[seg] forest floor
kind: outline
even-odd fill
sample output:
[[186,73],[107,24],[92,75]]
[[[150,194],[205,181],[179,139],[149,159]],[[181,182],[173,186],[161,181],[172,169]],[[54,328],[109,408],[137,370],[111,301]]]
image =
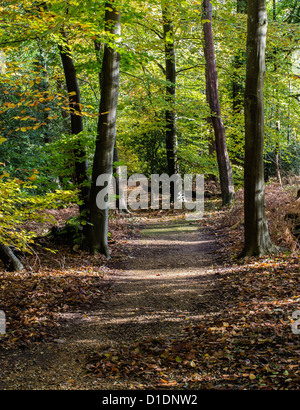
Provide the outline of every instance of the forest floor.
[[[1,306],[7,316],[7,333],[0,338],[0,390],[46,390],[189,389],[300,389],[300,336],[292,329],[292,313],[300,309],[299,249],[280,251],[274,256],[238,260],[234,257],[242,244],[240,217],[236,219],[237,211],[215,211],[211,208],[201,221],[186,221],[181,213],[143,213],[111,220],[111,239],[112,259],[108,261],[100,256],[95,257],[70,249],[66,243],[57,244],[58,252],[53,254],[43,245],[28,259],[25,271],[17,274],[0,272]],[[68,218],[72,210],[52,211],[57,218]]]

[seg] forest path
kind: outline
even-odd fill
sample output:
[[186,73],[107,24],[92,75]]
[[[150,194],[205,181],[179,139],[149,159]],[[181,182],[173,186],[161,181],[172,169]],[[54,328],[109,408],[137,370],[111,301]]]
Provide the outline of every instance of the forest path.
[[148,338],[175,336],[188,325],[199,323],[204,315],[217,311],[221,302],[217,275],[210,268],[218,263],[217,246],[214,233],[201,230],[197,222],[165,217],[142,220],[140,237],[129,239],[128,246],[131,250],[131,255],[123,262],[118,262],[113,259],[106,264],[114,272],[106,280],[113,285],[113,292],[108,302],[91,311],[69,313],[62,316],[63,324],[59,338],[52,342],[41,345],[29,351],[12,353],[3,370],[1,389],[123,389],[131,388],[129,382],[122,382],[122,378],[114,381],[92,377],[85,372],[85,364],[86,356],[94,351],[99,351],[108,346],[112,347]]

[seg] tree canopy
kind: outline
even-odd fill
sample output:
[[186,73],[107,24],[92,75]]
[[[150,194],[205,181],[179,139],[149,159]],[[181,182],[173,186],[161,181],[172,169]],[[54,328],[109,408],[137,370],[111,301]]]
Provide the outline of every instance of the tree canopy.
[[[135,173],[147,175],[179,172],[185,174],[203,174],[218,181],[220,177],[212,124],[221,115],[211,107],[208,95],[203,27],[208,23],[202,9],[202,1],[189,0],[185,1],[174,0],[167,2],[155,0],[141,1],[120,0],[112,1],[43,1],[2,1],[0,12],[1,71],[0,78],[1,95],[0,126],[1,137],[0,156],[3,175],[21,183],[14,186],[27,194],[27,181],[35,181],[31,191],[32,195],[53,195],[57,192],[77,192],[79,204],[84,208],[92,178],[93,161],[101,116],[99,106],[103,89],[103,65],[105,49],[115,50],[120,59],[120,73],[115,136],[120,164],[127,166],[129,176]],[[268,21],[264,99],[265,142],[263,150],[265,180],[297,174],[299,170],[299,5],[293,0],[266,1]],[[216,65],[218,76],[219,101],[234,185],[237,190],[244,182],[244,137],[245,133],[243,96],[245,88],[246,66],[247,2],[232,1],[211,1]],[[121,35],[108,28],[104,13],[112,9],[121,15]],[[71,71],[77,86],[71,87]]]

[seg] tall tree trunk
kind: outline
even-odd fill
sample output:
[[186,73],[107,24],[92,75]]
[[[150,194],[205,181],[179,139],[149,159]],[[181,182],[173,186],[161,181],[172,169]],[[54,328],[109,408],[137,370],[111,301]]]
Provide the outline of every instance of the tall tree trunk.
[[263,90],[265,74],[265,56],[267,25],[266,0],[249,0],[248,5],[247,51],[246,85],[245,90],[245,152],[244,175],[244,211],[245,215],[244,248],[241,256],[248,256],[261,255],[269,252],[272,248],[266,216],[265,203],[264,168],[263,154],[264,144],[264,97]]
[[276,176],[278,184],[279,182],[280,187],[282,187],[282,182],[280,169],[279,158],[279,143],[278,138],[279,140],[280,126],[280,122],[279,119],[276,123],[277,140],[275,146],[274,159]]
[[165,78],[167,83],[166,88],[166,102],[167,106],[165,114],[166,122],[166,146],[168,169],[168,174],[171,175],[179,173],[177,153],[177,148],[176,117],[175,102],[176,104],[176,56],[174,42],[174,29],[168,8],[169,5],[163,0],[161,4],[162,9],[163,27],[165,50]]
[[[38,84],[35,85],[37,90],[42,94],[45,100],[49,95],[49,91],[50,85],[48,75],[48,69],[47,62],[44,51],[38,40],[37,44],[38,48],[37,59],[33,64],[35,68],[36,73],[40,76],[41,80]],[[44,109],[46,108],[46,102],[42,114],[42,121],[44,125],[40,130],[43,137],[44,143],[47,144],[50,142],[50,130],[49,115],[49,111]]]
[[[123,185],[122,172],[120,165],[118,164],[119,160],[118,149],[115,141],[113,160],[113,172],[115,179],[116,184],[115,187],[115,195],[117,196],[116,201],[116,209],[121,213],[127,213],[125,214],[131,213],[128,211],[127,204],[127,192],[124,192]],[[123,182],[126,182],[127,184],[127,180]]]
[[[274,93],[276,97],[276,115],[277,119],[276,124],[276,142],[275,146],[274,159],[276,176],[277,180],[280,185],[281,188],[282,186],[282,182],[280,169],[279,160],[279,154],[280,148],[279,144],[280,130],[280,111],[278,101],[278,91],[277,89]],[[273,21],[277,21],[276,1],[277,0],[273,0]],[[274,64],[274,72],[276,72],[278,68],[276,61],[277,50],[275,47],[274,54],[275,59]]]
[[232,78],[232,85],[233,105],[233,109],[234,113],[239,113],[242,111],[244,98],[243,97],[244,89],[244,85],[240,76],[240,72],[242,68],[245,63],[245,56],[243,51],[242,50],[238,50],[234,57],[233,66],[234,72]]
[[[101,91],[101,96],[95,154],[94,154],[92,178],[92,183],[89,202],[89,224],[87,230],[87,244],[89,249],[92,254],[99,252],[109,258],[108,239],[108,205],[101,210],[97,204],[97,196],[105,188],[104,184],[99,185],[97,181],[98,177],[105,174],[111,177],[113,168],[113,157],[116,134],[116,126],[117,106],[119,87],[119,71],[120,57],[118,51],[106,44],[105,43],[103,57],[101,81],[102,86]],[[111,1],[106,3],[105,20],[106,31],[118,37],[121,33],[121,13],[116,9],[115,2]],[[110,185],[110,179],[106,182]]]
[[[245,63],[245,55],[244,50],[238,50],[234,57],[234,63],[233,61],[234,68],[234,72],[232,85],[233,89],[232,88],[233,94],[233,109],[235,113],[240,113],[243,107],[244,97],[244,81],[241,80],[239,72]],[[248,0],[237,0],[237,13],[247,14],[247,8]]]
[[276,8],[277,8],[276,4],[276,0],[273,0],[273,4],[272,8],[273,14],[273,21],[276,21],[277,19],[277,12]]
[[204,51],[206,63],[206,93],[211,112],[211,119],[214,130],[218,165],[223,205],[229,204],[232,200],[234,196],[234,188],[232,176],[232,170],[227,149],[225,133],[225,128],[222,120],[218,87],[218,79],[213,39],[212,16],[212,3],[208,0],[203,0],[203,15],[204,47]]
[[[120,213],[130,213],[127,207],[127,203],[126,194],[123,189],[121,170],[119,163],[118,165],[119,159],[118,150],[116,141],[116,137],[115,140],[113,156],[113,174],[115,178],[115,182],[116,208]],[[94,46],[99,66],[99,83],[100,91],[102,88],[102,71],[101,69],[103,57],[102,58],[103,44],[98,40],[94,40]]]
[[73,147],[73,151],[75,160],[75,174],[77,187],[79,188],[79,198],[82,203],[79,207],[81,216],[87,210],[88,202],[89,189],[88,185],[87,164],[86,150],[81,141],[81,134],[83,131],[83,122],[81,112],[80,94],[75,67],[67,41],[65,32],[61,29],[61,33],[64,39],[64,44],[59,46],[60,55],[62,61],[69,99],[70,114],[71,122],[71,134],[78,135],[78,139],[76,142],[76,146]]

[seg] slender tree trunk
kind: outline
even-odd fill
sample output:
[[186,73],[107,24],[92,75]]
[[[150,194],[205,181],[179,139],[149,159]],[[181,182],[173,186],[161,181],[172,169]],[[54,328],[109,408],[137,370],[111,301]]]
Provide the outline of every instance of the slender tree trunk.
[[265,74],[265,56],[267,25],[266,0],[249,0],[248,5],[247,63],[246,74],[245,101],[245,152],[244,175],[244,209],[245,217],[244,248],[241,256],[248,256],[261,255],[269,252],[272,248],[266,216],[265,203],[264,168],[263,154],[264,144],[264,99],[263,90]]
[[[279,144],[280,130],[280,111],[278,103],[278,91],[277,89],[274,93],[274,98],[276,95],[276,106],[277,104],[276,111],[277,120],[276,123],[276,134],[277,134],[276,138],[277,140],[275,145],[274,160],[275,165],[275,169],[277,180],[280,185],[281,188],[282,186],[282,182],[280,169],[279,160],[279,154],[280,148]],[[277,0],[273,0],[273,21],[277,21],[276,1]],[[276,60],[277,50],[275,47],[274,54],[275,58],[274,67],[274,72],[276,72],[278,67],[277,68]]]
[[116,209],[121,213],[125,213],[127,214],[131,212],[129,212],[127,207],[126,192],[124,192],[122,182],[121,168],[119,164],[117,163],[119,162],[118,149],[116,143],[115,144],[114,148],[113,161],[113,173],[115,178],[116,184],[116,190],[115,195],[117,196],[116,201]]
[[79,207],[81,214],[87,210],[89,190],[88,183],[86,149],[82,146],[80,134],[83,132],[83,122],[81,113],[80,92],[77,80],[76,72],[73,60],[70,53],[70,49],[67,43],[67,39],[63,30],[60,31],[65,41],[65,45],[59,45],[59,49],[64,71],[68,94],[69,94],[69,101],[71,124],[71,133],[79,136],[75,146],[73,147],[73,151],[75,160],[75,171],[76,183],[80,193],[79,196],[82,203]]
[[[245,55],[244,50],[238,50],[234,57],[234,72],[232,85],[233,89],[233,108],[234,112],[239,113],[242,111],[244,99],[244,81],[240,77],[240,69],[244,66],[245,62]],[[237,0],[237,13],[247,14],[247,6],[248,0]]]
[[272,9],[273,13],[273,21],[276,21],[277,19],[277,12],[276,8],[277,8],[276,4],[276,0],[273,0],[273,5]]
[[[275,168],[276,176],[278,184],[279,182],[280,187],[282,187],[282,182],[280,169],[279,158],[279,141],[276,141],[274,156]],[[281,122],[277,121],[276,126],[276,130],[278,134],[278,137],[276,138],[279,138],[280,127],[280,123]]]
[[[108,206],[101,210],[97,204],[97,195],[104,189],[106,185],[97,183],[98,177],[105,174],[111,177],[113,169],[113,158],[116,135],[116,126],[117,106],[119,86],[119,71],[120,57],[118,52],[113,48],[105,43],[103,57],[101,81],[102,85],[96,146],[93,164],[92,181],[89,204],[89,223],[87,231],[87,242],[89,250],[92,254],[99,252],[109,258],[108,240]],[[121,13],[116,9],[114,0],[106,3],[105,22],[107,31],[118,37],[121,33]],[[110,186],[110,180],[106,181]]]
[[233,65],[234,67],[234,71],[232,79],[233,107],[234,114],[235,113],[239,113],[242,111],[244,98],[243,99],[244,88],[243,83],[240,76],[240,72],[242,68],[245,63],[245,58],[244,53],[241,49],[235,54],[234,59]]
[[[36,89],[41,93],[45,99],[49,96],[49,91],[50,85],[48,75],[48,70],[47,63],[44,52],[39,42],[37,42],[38,48],[37,60],[34,62],[35,70],[42,80],[36,85]],[[42,113],[42,121],[45,125],[39,130],[43,131],[40,133],[43,135],[44,143],[47,144],[50,142],[50,130],[49,115],[49,111],[45,110],[46,106],[46,102],[44,109]]]
[[211,112],[211,119],[214,130],[217,157],[223,205],[229,204],[232,200],[234,196],[234,188],[232,176],[232,170],[227,149],[225,133],[225,128],[222,120],[220,104],[219,100],[218,81],[213,39],[212,18],[212,3],[208,0],[203,0],[203,18],[204,22],[203,26],[204,34],[204,51],[206,62],[206,93]]
[[165,114],[166,122],[166,146],[168,169],[168,173],[170,176],[179,172],[177,153],[177,148],[176,117],[175,102],[176,104],[176,56],[174,42],[174,32],[173,23],[169,15],[168,4],[167,5],[164,0],[162,2],[162,8],[163,28],[165,48],[165,78],[167,83],[166,88],[166,102],[167,106]]

